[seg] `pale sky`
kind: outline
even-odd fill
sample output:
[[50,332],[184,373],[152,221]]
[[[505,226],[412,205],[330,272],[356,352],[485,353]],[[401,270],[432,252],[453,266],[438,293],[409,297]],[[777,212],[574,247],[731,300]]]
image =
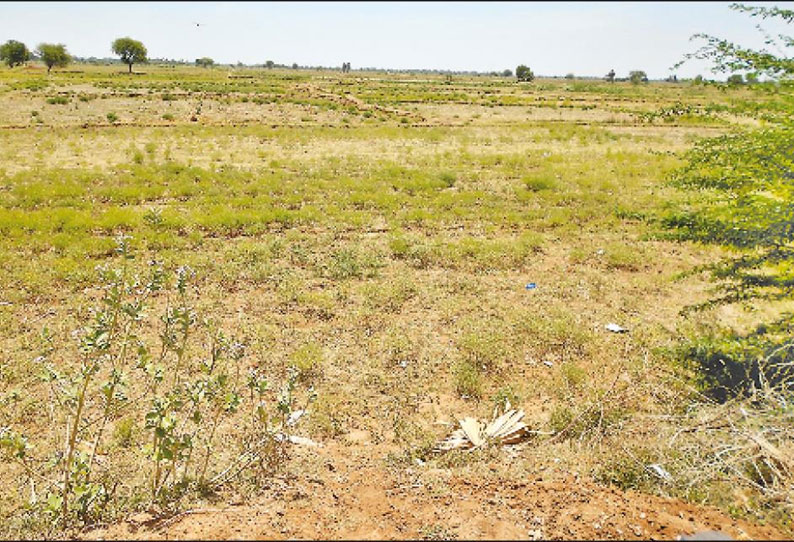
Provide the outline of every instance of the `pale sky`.
[[[15,38],[33,49],[42,41],[64,43],[71,54],[83,57],[111,57],[110,43],[117,37],[129,36],[146,44],[150,57],[193,60],[206,55],[221,63],[263,64],[267,59],[283,64],[337,66],[348,60],[353,67],[414,68],[484,71],[497,71],[527,63],[537,75],[576,75],[602,76],[612,68],[622,77],[635,68],[645,70],[651,78],[664,78],[685,53],[698,48],[689,38],[693,33],[704,32],[755,47],[763,47],[763,37],[754,27],[760,21],[769,32],[793,34],[791,26],[766,22],[728,9],[729,2],[580,3],[378,2],[301,3],[283,2],[88,3],[0,2],[0,42]],[[691,63],[677,70],[678,76],[710,75],[706,64]],[[752,5],[776,5],[794,10],[794,2],[747,2]]]

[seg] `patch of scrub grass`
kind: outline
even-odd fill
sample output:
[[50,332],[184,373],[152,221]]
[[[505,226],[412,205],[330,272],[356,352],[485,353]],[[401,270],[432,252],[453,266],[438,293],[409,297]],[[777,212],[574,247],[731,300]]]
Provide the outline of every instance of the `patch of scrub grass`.
[[369,283],[364,287],[364,293],[367,305],[376,310],[392,313],[399,312],[405,303],[412,298],[417,295],[417,288],[415,283],[404,275],[393,280],[387,280]]
[[581,391],[587,383],[588,379],[588,376],[585,370],[580,367],[576,364],[571,362],[564,362],[561,367],[561,374],[566,386],[573,392]]
[[457,180],[457,178],[454,172],[446,171],[439,174],[439,179],[445,186],[450,187],[454,186]]
[[646,257],[643,251],[634,246],[623,243],[611,243],[604,248],[604,253],[603,258],[608,268],[632,271],[638,271],[644,267]]
[[554,190],[557,187],[558,183],[557,179],[551,174],[541,174],[537,175],[528,175],[522,178],[522,182],[527,189],[533,192],[537,192]]
[[299,379],[305,383],[313,383],[322,375],[323,369],[323,352],[321,346],[317,343],[312,341],[302,345],[290,355],[289,361],[290,365],[296,369]]
[[656,463],[657,459],[649,449],[636,445],[631,451],[625,450],[614,453],[602,464],[596,470],[593,477],[601,483],[616,486],[624,490],[632,490],[647,491],[658,485],[660,481],[647,466]]
[[308,424],[311,434],[318,438],[335,438],[345,433],[347,426],[349,416],[345,407],[346,401],[339,393],[329,389],[320,388],[318,391],[318,399],[313,403],[311,413],[308,420]]
[[379,268],[382,267],[382,263],[377,255],[371,251],[366,251],[356,248],[342,248],[332,252],[330,256],[323,265],[323,271],[326,276],[335,280],[356,279],[370,278],[376,276]]
[[53,105],[65,105],[69,103],[70,101],[68,97],[64,96],[57,96],[46,99],[47,103]]
[[475,367],[484,371],[495,370],[506,364],[512,351],[507,332],[501,324],[476,322],[464,331],[456,342],[456,346],[461,353],[463,360]]
[[137,427],[133,418],[121,418],[115,423],[113,431],[113,438],[116,445],[123,448],[129,448],[134,444],[136,435]]
[[389,249],[393,258],[406,260],[414,267],[420,269],[439,267],[455,269],[471,269],[475,270],[516,268],[526,263],[533,255],[542,251],[545,244],[545,237],[540,232],[526,231],[515,237],[502,237],[493,239],[473,237],[465,237],[454,240],[444,241],[423,239],[398,233],[389,239]]
[[464,360],[455,364],[453,368],[454,386],[456,391],[462,398],[479,400],[483,394],[483,379],[480,367],[468,360]]
[[577,403],[575,407],[562,403],[556,405],[552,411],[549,422],[549,428],[554,434],[561,433],[565,439],[581,440],[602,438],[607,435],[614,434],[619,430],[620,425],[627,417],[627,411],[619,405],[583,404]]

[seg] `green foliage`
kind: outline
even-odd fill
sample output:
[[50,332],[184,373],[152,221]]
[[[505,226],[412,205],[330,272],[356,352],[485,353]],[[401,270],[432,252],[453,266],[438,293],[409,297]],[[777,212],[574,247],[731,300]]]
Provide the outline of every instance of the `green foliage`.
[[564,362],[561,367],[561,374],[566,385],[571,391],[579,391],[584,387],[588,380],[588,376],[585,370],[571,362]]
[[[186,266],[179,267],[173,275],[154,260],[144,270],[137,270],[128,237],[119,237],[116,251],[119,267],[100,267],[99,297],[84,326],[71,335],[78,341],[73,350],[58,353],[46,328],[41,335],[40,377],[50,390],[53,441],[61,443],[50,457],[33,456],[36,449],[26,436],[7,426],[0,431],[0,450],[5,460],[21,466],[26,478],[19,481],[26,485],[34,480],[46,494],[31,506],[67,527],[103,520],[111,507],[143,500],[166,505],[189,491],[217,487],[247,468],[282,459],[288,442],[284,434],[295,405],[294,391],[297,374],[292,370],[281,388],[272,394],[267,377],[256,369],[249,369],[246,379],[245,345],[224,334],[205,319],[200,319],[195,306],[194,272]],[[148,315],[160,295],[169,297],[157,324],[151,322]],[[236,439],[239,448],[230,454],[217,446],[220,440]],[[192,354],[190,338],[197,333],[204,335],[199,342],[204,353]],[[131,459],[138,461],[140,473],[130,475],[123,466]],[[119,501],[117,489],[129,496]],[[114,453],[99,452],[113,446]],[[66,427],[66,440],[60,437]],[[310,352],[302,357],[314,359]],[[112,427],[112,439],[106,438]]]
[[202,57],[195,60],[195,64],[202,67],[207,68],[213,66],[215,63],[213,59],[208,57]]
[[452,172],[447,171],[441,173],[439,177],[442,183],[448,187],[453,187],[458,177]]
[[735,397],[748,397],[759,391],[771,388],[794,393],[794,345],[787,340],[794,332],[794,325],[788,317],[770,325],[762,324],[748,334],[741,335],[728,331],[717,333],[712,332],[702,337],[689,339],[677,348],[676,356],[686,368],[692,370],[696,384],[701,391],[718,402],[724,402]]
[[629,73],[629,79],[632,84],[648,83],[648,78],[646,72],[641,70],[634,70]]
[[43,43],[38,46],[38,55],[48,68],[48,72],[54,67],[65,67],[71,60],[71,56],[67,53],[65,45],[61,44],[53,44]]
[[119,56],[122,62],[128,65],[130,74],[132,71],[132,67],[134,63],[143,63],[147,62],[147,50],[143,43],[128,37],[116,39],[112,44],[112,49],[113,53]]
[[732,74],[726,80],[729,85],[740,85],[744,84],[744,77],[740,74]]
[[621,269],[631,271],[638,271],[647,262],[647,258],[643,257],[643,254],[634,249],[631,246],[620,243],[611,243],[605,247],[603,256],[607,267],[613,269]]
[[[685,55],[684,59],[676,65],[676,67],[693,58],[707,60],[713,63],[713,72],[733,72],[738,71],[749,72],[757,76],[762,75],[775,79],[781,79],[790,78],[794,72],[794,58],[775,55],[766,49],[760,50],[755,50],[740,46],[728,40],[701,33],[692,36],[692,39],[705,40],[705,44],[695,52]],[[794,10],[788,10],[775,7],[764,7],[746,6],[742,4],[732,4],[731,8],[737,11],[748,13],[751,17],[770,18],[778,18],[789,24],[794,22]],[[766,45],[773,45],[779,52],[794,45],[793,37],[781,35],[776,38],[771,36],[766,36]]]
[[131,418],[123,418],[115,423],[114,431],[113,434],[115,443],[120,447],[127,448],[131,446],[134,442],[136,429],[135,420]]
[[517,405],[521,403],[521,398],[514,388],[511,386],[507,386],[499,389],[492,399],[495,408],[503,411],[506,410],[508,404],[512,405]]
[[369,285],[364,290],[367,297],[367,304],[382,312],[399,312],[403,305],[410,299],[416,295],[417,291],[416,286],[408,279],[404,277],[400,277],[395,280],[382,283],[377,283]]
[[[794,72],[794,63],[791,58],[779,57],[768,52],[750,50],[721,39],[699,34],[693,38],[706,38],[707,45],[685,58],[711,59],[717,72],[743,70],[781,79],[777,89],[778,97],[775,109],[749,108],[735,112],[767,121],[760,128],[744,130],[699,142],[685,157],[687,163],[674,176],[672,184],[699,194],[687,207],[666,217],[663,222],[674,238],[725,246],[731,251],[728,256],[693,270],[706,272],[717,285],[718,296],[691,308],[697,309],[731,303],[742,303],[748,306],[760,302],[786,302],[794,299],[794,120],[794,97],[789,79]],[[767,386],[791,391],[790,326],[791,314],[786,313],[773,325],[762,325],[747,336],[731,333],[703,338],[684,346],[681,355],[685,363],[695,369],[701,388],[720,401]],[[789,24],[794,20],[794,12],[772,8],[756,8],[733,4],[733,9],[764,18],[779,17]],[[784,43],[790,46],[793,38],[780,35]]]
[[[769,301],[790,299],[794,293],[794,131],[794,97],[788,84],[780,87],[779,115],[764,115],[768,126],[702,141],[685,156],[687,164],[676,173],[673,182],[680,187],[697,191],[707,196],[683,211],[668,217],[665,223],[677,238],[723,245],[733,249],[736,255],[703,267],[720,285],[721,297],[711,301],[707,305],[759,299]],[[792,75],[790,59],[747,50],[727,43],[719,46],[711,44],[693,56],[715,60],[715,70],[726,71],[736,69],[735,62],[752,64],[756,73]],[[778,16],[791,23],[791,12],[776,9],[750,8],[736,4],[734,9],[763,17]],[[744,113],[756,117],[756,111],[752,110]]]
[[734,250],[736,254],[699,268],[709,272],[718,283],[722,296],[710,301],[705,305],[746,301],[753,299],[774,300],[790,299],[794,290],[794,223],[794,123],[789,122],[749,132],[728,135],[703,141],[686,155],[687,163],[675,176],[674,182],[677,186],[699,191],[708,196],[690,204],[689,208],[667,217],[664,222],[676,238],[724,245]]
[[517,80],[527,82],[533,81],[535,76],[531,69],[527,66],[522,64],[522,65],[517,66],[515,72]]
[[30,57],[30,53],[25,44],[15,40],[9,40],[4,44],[0,46],[0,61],[5,62],[10,67],[21,65],[28,61]]

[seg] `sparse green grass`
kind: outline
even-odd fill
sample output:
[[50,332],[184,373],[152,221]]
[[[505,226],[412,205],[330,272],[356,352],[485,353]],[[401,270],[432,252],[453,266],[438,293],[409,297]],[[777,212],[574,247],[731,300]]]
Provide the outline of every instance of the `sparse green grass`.
[[481,367],[470,361],[459,361],[453,368],[455,386],[455,390],[463,399],[480,399],[483,394],[483,388],[481,371]]
[[[659,482],[613,449],[630,437],[645,447],[650,437],[620,434],[624,426],[647,415],[663,418],[688,400],[660,352],[677,338],[678,309],[704,292],[698,277],[673,284],[672,277],[714,254],[691,246],[654,239],[654,217],[688,198],[663,183],[680,161],[675,155],[698,137],[723,131],[730,117],[718,108],[748,98],[743,91],[670,84],[633,85],[539,79],[529,88],[498,78],[416,78],[369,73],[343,83],[321,73],[250,70],[251,78],[229,78],[224,71],[149,67],[145,77],[125,78],[104,67],[86,67],[82,73],[53,73],[49,79],[0,68],[0,126],[0,146],[6,150],[0,158],[0,298],[0,348],[0,425],[22,426],[30,435],[45,432],[49,402],[48,387],[37,378],[38,337],[43,326],[59,331],[59,342],[80,324],[95,267],[114,258],[114,236],[128,233],[140,261],[160,260],[167,268],[187,264],[196,269],[202,309],[243,332],[257,367],[283,377],[293,367],[300,382],[318,393],[306,418],[307,435],[319,440],[339,439],[362,427],[393,448],[394,468],[409,468],[417,458],[442,468],[467,469],[482,462],[478,454],[428,458],[440,416],[490,415],[495,403],[525,408],[533,428],[557,433],[568,450],[559,468],[573,470],[587,462],[598,481],[658,492]],[[132,454],[141,447],[143,426],[120,415],[108,439],[113,449]],[[15,494],[4,497],[3,520],[25,505],[25,476],[5,465],[0,470]],[[660,112],[677,104],[711,103],[717,108],[670,121]],[[632,328],[629,334],[608,334],[602,327],[612,320]],[[429,526],[422,537],[450,536],[441,526]],[[68,103],[52,107],[46,100],[62,93]],[[734,498],[713,486],[727,508]],[[348,92],[363,102],[354,107],[343,98]],[[521,476],[533,475],[533,466],[521,463]],[[9,523],[0,534],[25,532]]]

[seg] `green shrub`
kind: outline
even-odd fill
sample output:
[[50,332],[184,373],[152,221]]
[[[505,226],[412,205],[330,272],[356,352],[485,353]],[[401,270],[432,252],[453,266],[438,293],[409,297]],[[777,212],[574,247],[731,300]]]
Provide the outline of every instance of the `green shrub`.
[[633,247],[620,243],[611,243],[604,248],[604,259],[608,268],[615,269],[620,269],[630,271],[638,271],[643,267],[645,260],[644,255]]
[[65,105],[69,103],[70,101],[68,97],[62,96],[58,96],[54,97],[51,97],[46,100],[48,104],[61,105]]
[[557,183],[556,178],[549,174],[538,176],[526,176],[521,180],[527,188],[533,192],[537,192],[556,189]]
[[450,172],[442,172],[439,176],[439,178],[446,187],[450,187],[454,186],[455,182],[457,181],[457,177],[454,173]]
[[499,389],[493,398],[493,402],[496,409],[504,409],[508,403],[514,408],[521,402],[521,398],[512,386],[507,386]]
[[399,259],[403,259],[407,257],[409,253],[411,246],[410,242],[405,238],[401,236],[393,237],[389,240],[389,248],[393,256]]

